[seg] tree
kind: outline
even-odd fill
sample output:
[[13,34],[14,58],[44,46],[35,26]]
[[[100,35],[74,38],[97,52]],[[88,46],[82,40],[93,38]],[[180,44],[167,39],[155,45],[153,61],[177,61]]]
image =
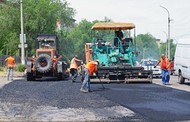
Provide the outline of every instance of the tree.
[[[176,44],[174,44],[172,39],[171,38],[170,47],[170,58],[174,57],[175,54]],[[159,49],[160,56],[162,54],[166,54],[166,43],[162,43]]]
[[93,24],[93,22],[90,22],[86,20],[82,20],[80,23],[75,26],[72,30],[66,29],[61,30],[59,33],[60,44],[62,48],[62,53],[68,62],[76,53],[81,59],[85,59],[85,55],[84,49],[86,41],[87,42],[91,42],[91,38],[92,34],[91,32],[91,28]]
[[0,28],[1,26],[0,31],[0,54],[6,54],[8,55],[9,53],[16,54],[18,48],[19,40],[19,31],[20,23],[18,18],[19,16],[19,12],[18,5],[14,3],[5,2],[7,3],[0,6]]
[[[38,34],[56,34],[56,20],[60,20],[63,26],[67,27],[71,25],[73,16],[74,16],[75,12],[72,8],[69,7],[67,2],[64,0],[23,0],[24,25],[24,31],[26,34],[26,38],[28,45],[28,51],[29,55],[31,55],[35,53],[35,39]],[[0,9],[0,14],[1,20],[0,26],[3,28],[0,28],[0,32],[2,32],[0,36],[1,38],[1,51],[4,55],[6,51],[7,50],[15,54],[19,43],[20,25],[20,6],[18,1],[17,0],[13,0],[5,3]]]
[[149,58],[158,59],[159,55],[159,53],[158,46],[156,42],[156,38],[154,38],[151,34],[147,33],[148,34],[141,34],[137,35],[136,41],[137,45],[137,51],[140,52],[138,58],[137,56],[137,60],[141,61],[139,60],[143,59],[143,54],[144,56],[144,58]]

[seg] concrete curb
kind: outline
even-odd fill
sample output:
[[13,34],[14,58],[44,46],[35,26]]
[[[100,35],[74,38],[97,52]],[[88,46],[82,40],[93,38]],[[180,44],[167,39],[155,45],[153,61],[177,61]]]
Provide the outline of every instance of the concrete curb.
[[[25,77],[27,75],[23,72],[14,72],[13,78],[14,77]],[[7,73],[5,72],[0,72],[0,77],[7,77]]]

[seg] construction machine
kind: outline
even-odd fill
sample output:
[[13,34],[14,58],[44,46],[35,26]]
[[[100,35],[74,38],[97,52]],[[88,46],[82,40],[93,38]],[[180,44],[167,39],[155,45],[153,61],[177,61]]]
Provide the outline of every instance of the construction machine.
[[[103,79],[107,79],[108,82],[114,81],[120,81],[118,82],[124,81],[125,83],[132,82],[152,82],[152,71],[150,70],[146,70],[141,66],[136,66],[136,57],[138,54],[136,50],[135,29],[135,25],[132,23],[127,23],[105,22],[98,22],[93,25],[91,29],[100,33],[107,30],[112,31],[124,31],[127,33],[127,37],[119,37],[116,35],[111,37],[111,38],[106,35],[101,35],[104,37],[93,38],[91,43],[86,43],[85,46],[86,59],[86,63],[90,61],[90,60],[94,60],[98,59],[99,60],[98,73],[99,78]],[[134,34],[133,38],[131,35],[133,29],[134,30]],[[95,74],[94,76],[90,76],[93,78],[96,78]]]
[[60,61],[60,58],[58,58],[58,38],[56,35],[46,34],[41,34],[37,36],[36,41],[36,56],[27,61],[27,81],[32,81],[36,79],[36,78],[49,77],[55,77],[59,80],[64,80],[67,75],[67,63],[64,61]]

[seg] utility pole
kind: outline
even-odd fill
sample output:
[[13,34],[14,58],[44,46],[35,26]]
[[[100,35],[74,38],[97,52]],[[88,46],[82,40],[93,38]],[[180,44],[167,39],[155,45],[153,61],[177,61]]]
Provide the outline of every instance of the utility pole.
[[168,56],[168,36],[166,32],[164,30],[163,32],[165,33],[166,37],[166,51],[165,54],[167,58]]
[[170,14],[167,8],[163,6],[160,5],[160,7],[166,10],[168,14],[168,32],[167,45],[167,51],[168,49],[167,54],[169,60],[170,58],[170,21],[171,23],[172,19],[170,19]]
[[25,51],[24,38],[24,31],[23,18],[23,11],[22,0],[20,0],[20,14],[21,18],[20,16],[21,20],[21,36],[20,40],[21,44],[21,62],[24,66],[25,64]]

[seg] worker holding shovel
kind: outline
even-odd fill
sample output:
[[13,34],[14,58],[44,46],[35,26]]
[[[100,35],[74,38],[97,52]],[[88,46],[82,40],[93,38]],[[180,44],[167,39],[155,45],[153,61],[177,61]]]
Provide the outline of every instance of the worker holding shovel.
[[86,64],[84,70],[83,69],[84,73],[84,78],[80,91],[83,92],[90,92],[91,91],[90,86],[90,74],[91,76],[94,72],[97,73],[98,71],[97,67],[99,63],[99,60],[93,60],[95,61],[91,61]]

